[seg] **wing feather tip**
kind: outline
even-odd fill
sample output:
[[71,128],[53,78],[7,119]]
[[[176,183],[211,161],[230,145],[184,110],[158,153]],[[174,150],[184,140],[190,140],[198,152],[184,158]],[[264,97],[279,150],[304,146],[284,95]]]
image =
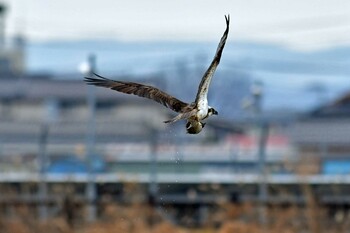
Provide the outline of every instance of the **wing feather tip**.
[[84,80],[87,85],[101,86],[105,86],[105,81],[103,80],[89,77],[85,77]]
[[84,77],[84,79],[85,83],[89,85],[93,85],[95,81],[94,82],[93,78],[88,77]]
[[110,80],[94,72],[92,72],[92,74],[100,79],[105,80]]
[[225,19],[227,27],[228,28],[229,27],[230,19],[230,14],[226,14],[228,15],[225,15]]

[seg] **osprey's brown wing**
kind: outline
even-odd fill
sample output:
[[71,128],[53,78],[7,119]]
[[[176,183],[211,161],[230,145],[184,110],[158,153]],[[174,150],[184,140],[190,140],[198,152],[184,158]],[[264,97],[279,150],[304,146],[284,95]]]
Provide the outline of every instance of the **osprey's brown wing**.
[[132,82],[118,81],[108,79],[97,74],[95,74],[97,78],[85,77],[85,81],[87,84],[109,88],[116,91],[128,94],[131,94],[150,99],[155,101],[171,109],[176,112],[183,112],[189,104],[185,103],[170,95],[154,87],[137,83]]
[[216,69],[219,64],[224,47],[228,36],[229,28],[230,17],[229,15],[227,16],[225,15],[226,24],[226,28],[217,48],[216,53],[212,62],[207,70],[204,75],[199,86],[195,102],[196,104],[202,99],[206,99],[207,97],[208,90],[211,80]]

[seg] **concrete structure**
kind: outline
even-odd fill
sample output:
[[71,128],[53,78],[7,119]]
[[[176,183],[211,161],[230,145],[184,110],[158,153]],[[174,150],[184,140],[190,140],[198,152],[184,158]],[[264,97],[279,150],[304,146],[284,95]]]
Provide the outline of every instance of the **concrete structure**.
[[294,141],[299,148],[300,152],[310,153],[314,153],[319,156],[332,155],[335,157],[342,156],[350,156],[350,150],[350,97],[348,93],[333,102],[322,106],[302,116],[296,124],[293,131],[293,137]]
[[25,40],[23,36],[19,35],[10,42],[12,43],[6,43],[5,31],[5,27],[6,15],[7,8],[4,4],[0,3],[0,80],[6,78],[18,78],[24,75],[25,69],[25,56],[24,52]]

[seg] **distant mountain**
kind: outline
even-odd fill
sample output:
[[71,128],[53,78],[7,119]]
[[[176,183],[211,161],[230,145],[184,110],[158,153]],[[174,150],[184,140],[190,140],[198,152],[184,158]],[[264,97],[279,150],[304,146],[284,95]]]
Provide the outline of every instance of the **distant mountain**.
[[[344,47],[312,52],[303,52],[293,51],[277,45],[228,41],[210,93],[212,103],[223,105],[224,114],[236,115],[236,110],[240,108],[239,103],[243,97],[249,95],[249,84],[255,79],[261,80],[264,84],[265,93],[264,100],[264,106],[268,109],[288,108],[299,110],[306,110],[331,99],[350,88],[349,76],[350,72],[350,47]],[[142,77],[156,74],[164,77],[169,91],[190,100],[194,98],[200,78],[211,61],[216,49],[217,43],[165,42],[130,42],[108,41],[56,41],[58,42],[34,43],[29,43],[27,49],[27,66],[30,73],[50,72],[58,78],[80,78],[84,75],[78,73],[78,66],[86,60],[88,55],[92,53],[96,54],[98,72],[106,76]],[[321,85],[325,87],[317,90],[308,87]]]

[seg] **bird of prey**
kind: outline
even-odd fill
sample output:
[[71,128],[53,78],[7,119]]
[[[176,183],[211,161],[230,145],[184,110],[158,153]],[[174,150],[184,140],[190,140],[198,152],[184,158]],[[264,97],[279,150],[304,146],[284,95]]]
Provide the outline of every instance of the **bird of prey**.
[[168,94],[161,90],[154,87],[133,82],[111,80],[94,73],[94,77],[85,77],[85,82],[90,85],[105,87],[122,93],[131,94],[146,98],[153,100],[178,113],[178,115],[170,120],[164,121],[164,123],[172,123],[176,121],[184,119],[187,120],[186,127],[187,133],[192,134],[198,134],[206,124],[202,121],[212,115],[218,115],[218,112],[212,107],[208,105],[207,95],[209,86],[214,73],[219,64],[224,47],[228,36],[230,17],[225,15],[226,25],[226,30],[225,30],[217,48],[214,58],[209,67],[206,71],[199,85],[195,101],[191,103],[186,103]]

